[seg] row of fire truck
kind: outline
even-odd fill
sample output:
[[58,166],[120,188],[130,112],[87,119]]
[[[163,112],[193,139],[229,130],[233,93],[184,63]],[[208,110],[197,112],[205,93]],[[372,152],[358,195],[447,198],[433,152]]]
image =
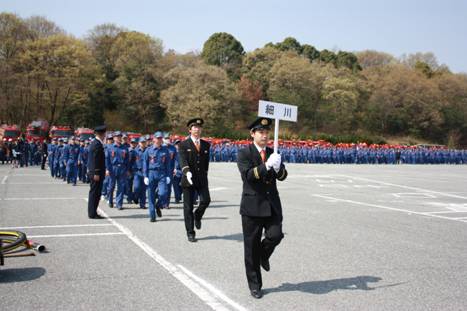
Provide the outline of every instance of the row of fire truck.
[[94,135],[92,129],[81,127],[74,130],[71,126],[59,126],[55,125],[50,128],[47,121],[43,120],[37,120],[30,123],[23,134],[21,128],[16,125],[12,125],[4,124],[0,125],[0,142],[15,142],[21,137],[25,138],[28,141],[37,141],[42,142],[48,138],[67,138],[71,136],[74,136],[80,139],[91,139]]

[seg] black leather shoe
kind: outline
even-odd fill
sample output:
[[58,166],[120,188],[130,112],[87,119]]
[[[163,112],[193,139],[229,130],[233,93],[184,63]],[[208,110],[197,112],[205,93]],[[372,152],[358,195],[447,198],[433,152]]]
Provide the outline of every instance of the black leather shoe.
[[156,218],[155,217],[151,217],[150,220],[150,222],[156,222]]
[[196,228],[196,229],[200,230],[201,228],[201,219],[195,219],[194,223]]
[[114,207],[113,203],[110,203],[108,204],[109,208],[113,208]]
[[261,258],[260,263],[262,267],[265,271],[270,271],[270,267],[269,260],[267,259]]
[[259,299],[263,297],[263,294],[261,290],[251,290],[250,292],[252,297],[257,298],[255,299]]
[[195,236],[196,235],[188,235],[188,241],[191,242],[197,242],[197,240]]
[[156,211],[156,213],[158,217],[162,217],[161,209],[159,208],[157,208]]

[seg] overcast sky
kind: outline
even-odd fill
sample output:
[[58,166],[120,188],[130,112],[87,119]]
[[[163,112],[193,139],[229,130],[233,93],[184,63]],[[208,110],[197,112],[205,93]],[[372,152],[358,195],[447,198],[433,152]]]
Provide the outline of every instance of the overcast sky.
[[109,22],[162,39],[165,49],[173,49],[179,52],[201,50],[204,43],[213,32],[228,32],[235,36],[248,52],[269,42],[278,42],[289,36],[293,36],[303,44],[308,43],[320,49],[329,49],[355,51],[369,49],[387,52],[397,56],[418,52],[432,52],[437,56],[439,63],[448,65],[454,72],[467,72],[467,0],[424,1],[404,0],[381,1],[375,0],[332,1],[264,0],[237,0],[233,1],[213,0],[160,1],[140,0],[124,1],[118,0],[0,0],[0,11],[14,12],[23,17],[34,15],[42,15],[55,22],[69,33],[81,37],[96,25]]

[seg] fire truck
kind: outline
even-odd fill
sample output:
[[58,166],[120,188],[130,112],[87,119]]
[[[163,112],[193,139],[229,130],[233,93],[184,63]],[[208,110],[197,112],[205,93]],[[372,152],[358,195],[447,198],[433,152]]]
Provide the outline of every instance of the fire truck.
[[78,128],[75,132],[75,137],[81,140],[81,139],[86,140],[91,140],[95,136],[93,130],[88,128]]
[[141,133],[129,132],[128,131],[127,135],[129,139],[130,140],[134,138],[137,139],[139,139],[142,135]]
[[69,126],[52,126],[50,130],[49,135],[52,138],[67,138],[73,136],[73,129]]
[[3,142],[13,142],[17,141],[21,134],[21,130],[20,129],[17,125],[10,125],[4,124],[0,126],[0,140]]
[[29,141],[33,140],[34,141],[38,141],[43,142],[46,138],[48,134],[49,129],[49,125],[47,121],[43,120],[32,121],[27,127],[26,132],[26,139]]

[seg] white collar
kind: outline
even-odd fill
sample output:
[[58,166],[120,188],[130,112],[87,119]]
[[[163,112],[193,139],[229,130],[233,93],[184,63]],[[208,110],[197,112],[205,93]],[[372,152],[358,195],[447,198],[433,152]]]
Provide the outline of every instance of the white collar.
[[103,141],[97,136],[95,136],[95,140],[96,139],[100,142],[101,142],[102,145],[103,143]]
[[266,150],[266,148],[263,148],[256,144],[256,142],[253,142],[254,145],[257,149],[260,154],[261,154],[262,149],[263,150]]
[[196,144],[197,142],[199,144],[200,143],[200,139],[197,139],[190,135],[191,140]]

